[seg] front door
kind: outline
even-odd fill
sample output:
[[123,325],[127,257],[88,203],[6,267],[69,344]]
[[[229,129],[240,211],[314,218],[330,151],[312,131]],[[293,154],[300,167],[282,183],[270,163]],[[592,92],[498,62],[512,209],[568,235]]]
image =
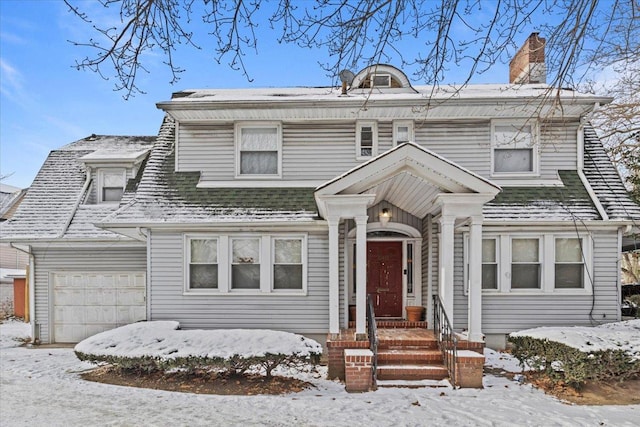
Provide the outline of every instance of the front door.
[[402,242],[391,242],[382,241],[378,242],[367,242],[367,293],[371,295],[373,300],[375,315],[377,317],[402,317]]

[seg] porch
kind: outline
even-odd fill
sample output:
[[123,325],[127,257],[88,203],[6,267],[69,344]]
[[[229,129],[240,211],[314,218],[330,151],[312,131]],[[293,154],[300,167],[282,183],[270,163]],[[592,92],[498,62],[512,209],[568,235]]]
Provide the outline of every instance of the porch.
[[329,334],[327,341],[329,357],[329,378],[338,378],[345,381],[347,390],[356,392],[372,390],[378,387],[390,387],[399,386],[406,387],[443,386],[447,382],[455,387],[468,387],[481,388],[484,359],[483,352],[485,343],[468,341],[453,332],[446,322],[436,318],[437,328],[430,329],[427,321],[385,320],[367,321],[367,339],[363,340],[354,327],[343,329],[337,334]]

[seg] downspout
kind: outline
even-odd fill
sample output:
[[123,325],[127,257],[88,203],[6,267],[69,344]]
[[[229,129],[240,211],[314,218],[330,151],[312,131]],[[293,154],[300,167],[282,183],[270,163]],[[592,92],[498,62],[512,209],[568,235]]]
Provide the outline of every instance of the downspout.
[[91,177],[91,168],[87,166],[86,169],[86,179],[81,191],[74,205],[73,209],[57,238],[62,238],[68,229],[69,226],[73,219],[78,208],[82,201],[86,197],[86,193],[92,180]]
[[31,329],[32,342],[35,344],[40,344],[40,331],[36,324],[35,311],[35,257],[32,252],[31,247],[27,246],[27,251],[10,243],[10,247],[26,254],[29,256],[29,266],[27,278],[29,305],[29,322]]
[[[610,220],[604,208],[584,174],[583,167],[584,169],[584,122],[581,120],[580,124],[577,131],[577,173],[591,200],[597,210],[603,221]],[[597,108],[598,104],[593,108]]]

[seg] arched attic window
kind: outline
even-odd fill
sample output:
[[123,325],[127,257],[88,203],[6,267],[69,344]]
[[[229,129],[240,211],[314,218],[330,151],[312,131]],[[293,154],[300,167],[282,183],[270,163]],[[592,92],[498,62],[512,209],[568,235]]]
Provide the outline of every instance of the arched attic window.
[[368,67],[360,71],[353,79],[350,90],[369,90],[374,89],[386,92],[394,92],[392,93],[403,92],[416,93],[415,89],[413,89],[406,75],[400,70],[390,65],[379,64]]

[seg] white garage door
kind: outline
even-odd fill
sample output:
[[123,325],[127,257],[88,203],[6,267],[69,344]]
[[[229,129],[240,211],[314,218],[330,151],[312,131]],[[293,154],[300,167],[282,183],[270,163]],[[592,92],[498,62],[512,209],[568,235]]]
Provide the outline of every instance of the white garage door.
[[54,341],[60,343],[76,343],[94,334],[120,326],[146,319],[145,289],[145,272],[95,273],[66,272],[53,274],[53,323]]

